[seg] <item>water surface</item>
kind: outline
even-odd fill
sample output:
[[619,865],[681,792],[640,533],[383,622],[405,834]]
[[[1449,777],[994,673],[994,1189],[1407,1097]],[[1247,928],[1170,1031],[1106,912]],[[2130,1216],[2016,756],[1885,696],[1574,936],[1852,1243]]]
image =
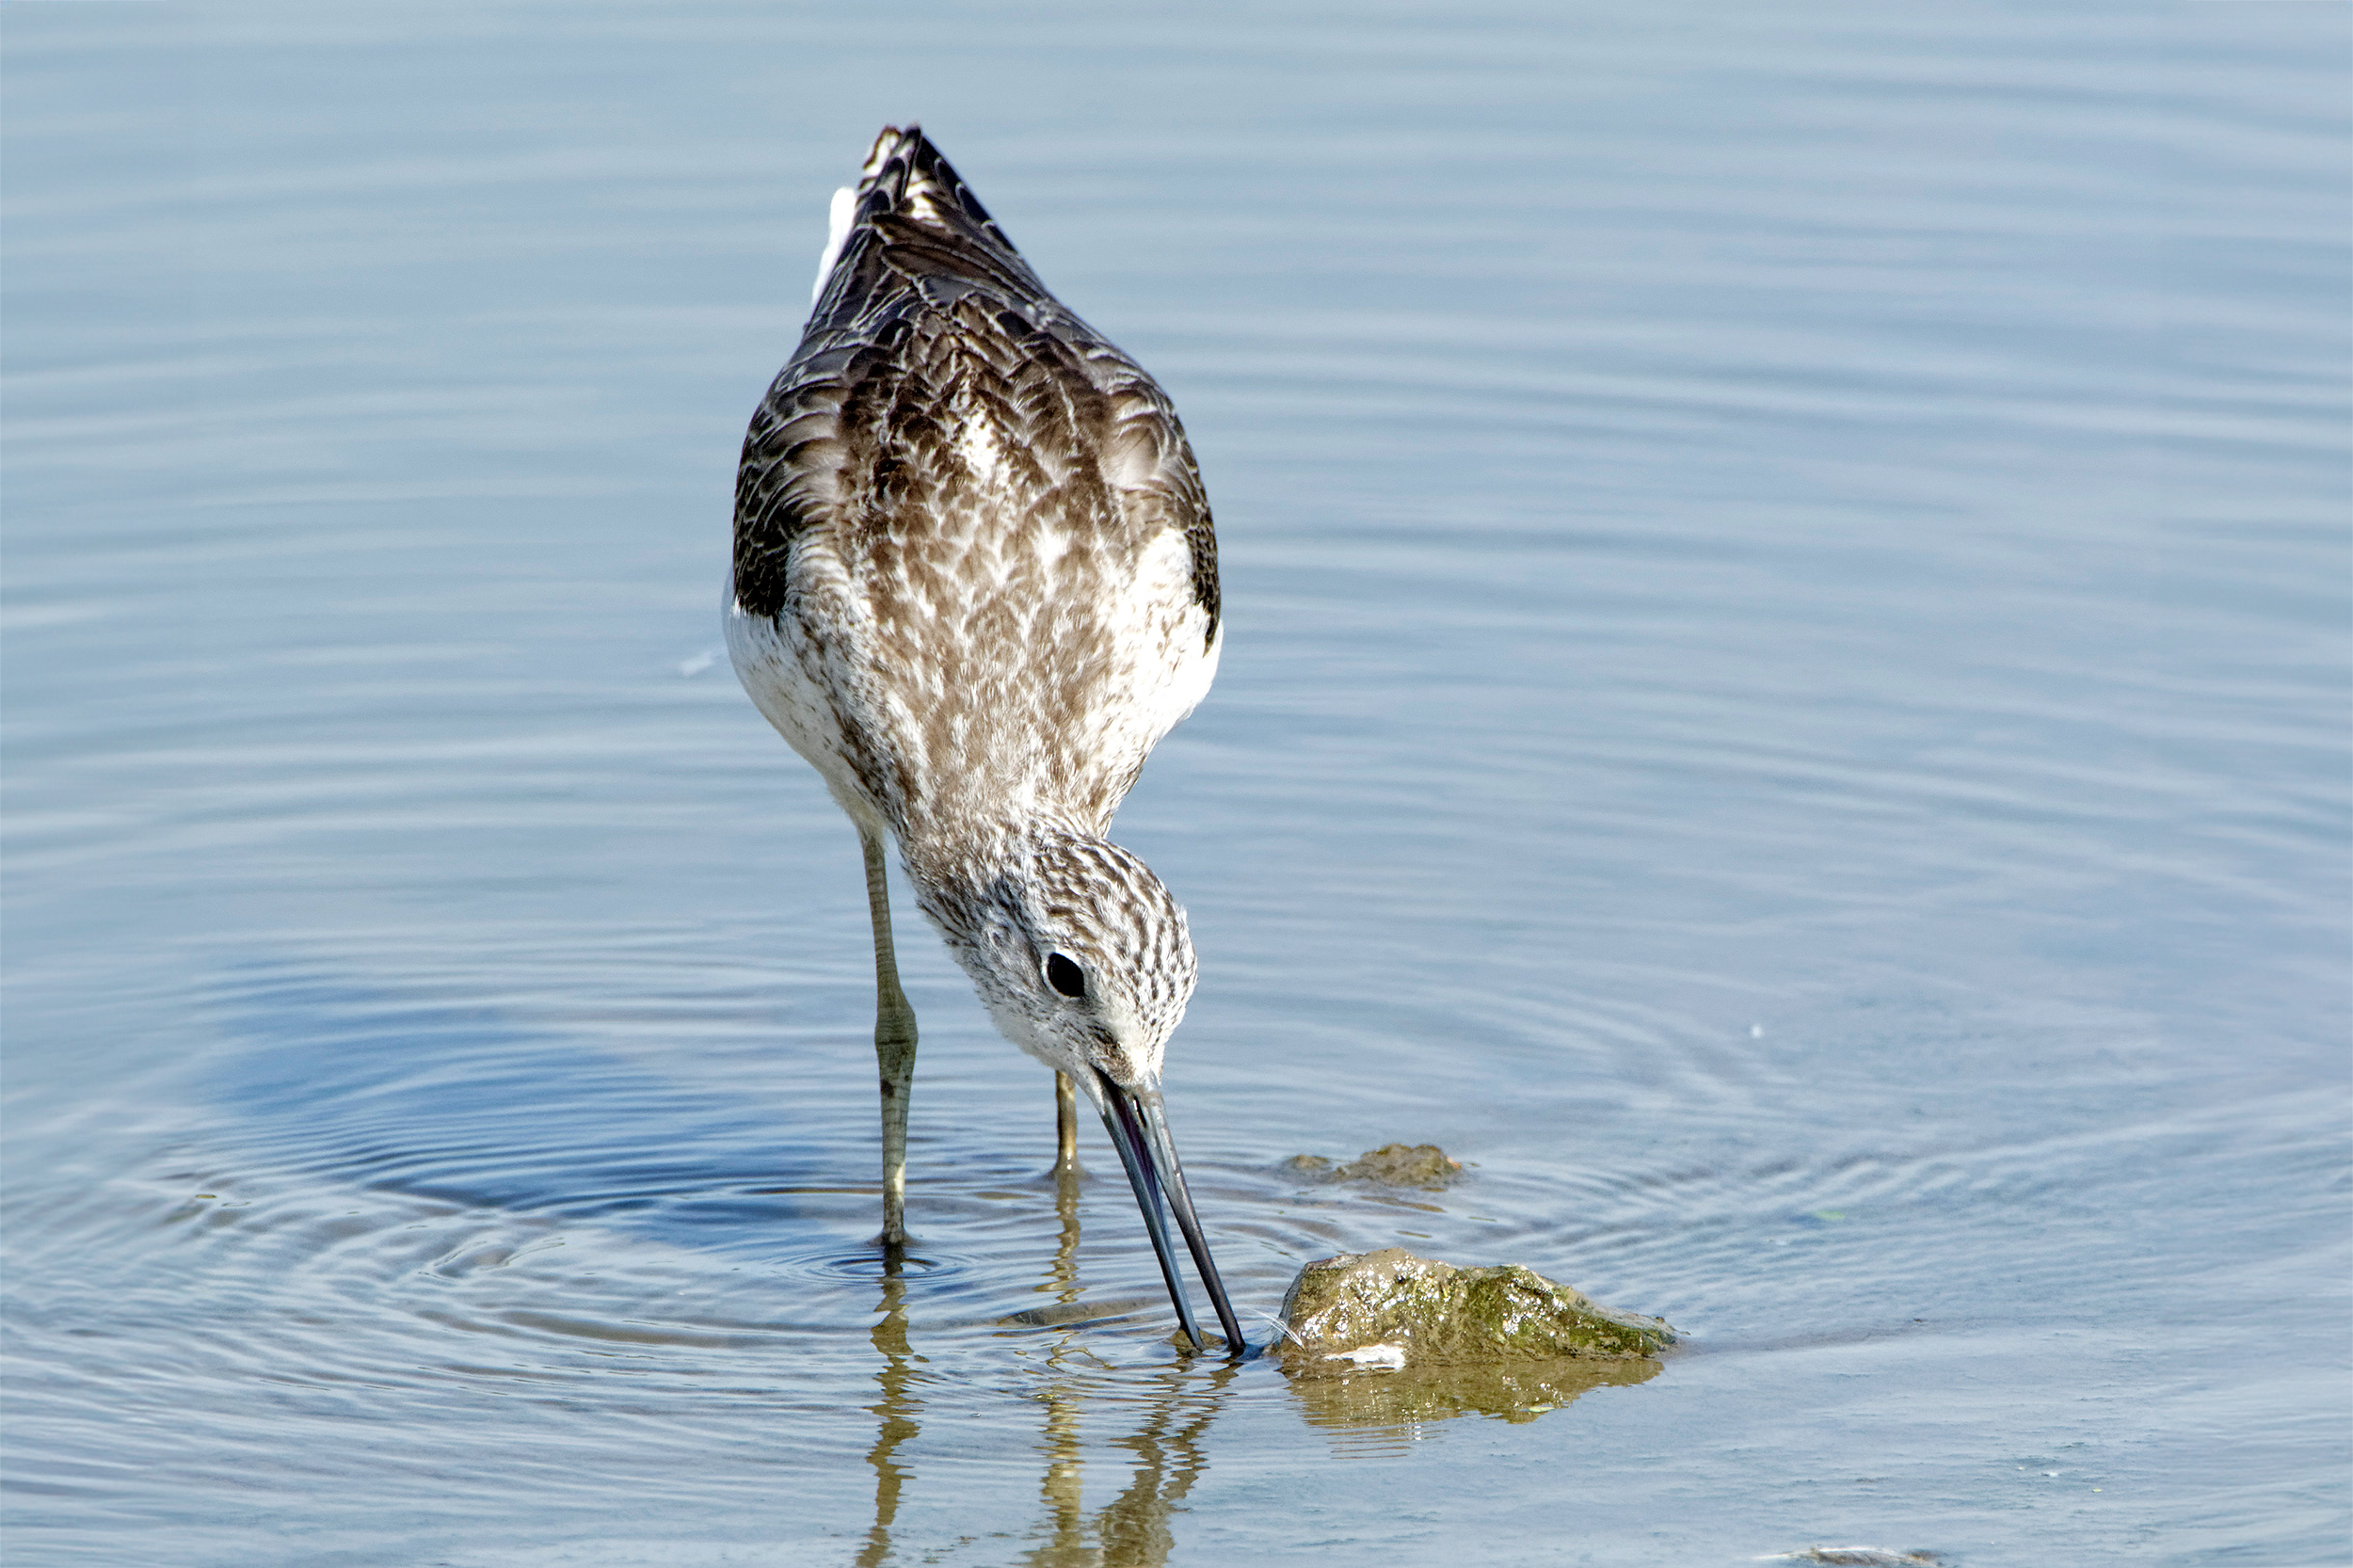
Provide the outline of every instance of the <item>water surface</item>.
[[[8,1546],[25,1563],[1737,1563],[1821,1543],[1929,1549],[1957,1563],[2321,1563],[2347,1535],[2345,11],[2326,5],[1695,8],[1236,8],[1124,19],[1077,8],[486,5],[178,5],[8,8]],[[1306,1258],[1392,1243],[1468,1264],[1519,1260],[1690,1335],[1662,1368],[1586,1387],[1366,1376],[1317,1386],[1177,1354],[1133,1208],[1098,1137],[1089,1184],[1055,1188],[1047,1078],[1000,1041],[920,925],[902,945],[921,1025],[907,1268],[877,1258],[869,958],[854,836],[712,658],[736,443],[804,312],[826,200],[884,120],[921,118],[1052,285],[1163,379],[1187,421],[1217,507],[1231,638],[1212,699],[1158,752],[1118,828],[1188,904],[1205,977],[1171,1062],[1171,1114],[1237,1298],[1265,1312]],[[1439,1142],[1470,1174],[1440,1195],[1302,1184],[1284,1159]]]

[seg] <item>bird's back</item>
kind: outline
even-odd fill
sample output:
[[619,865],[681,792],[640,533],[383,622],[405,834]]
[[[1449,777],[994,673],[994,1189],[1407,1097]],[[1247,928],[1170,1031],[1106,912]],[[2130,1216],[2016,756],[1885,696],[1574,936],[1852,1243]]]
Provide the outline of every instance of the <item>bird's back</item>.
[[1099,836],[1155,742],[1196,705],[1213,675],[1221,634],[1214,534],[1194,459],[1166,396],[1142,369],[1056,301],[921,133],[911,128],[878,139],[799,347],[752,419],[739,475],[729,643],[747,691],[852,809],[870,811],[904,840],[977,819],[1046,815]]

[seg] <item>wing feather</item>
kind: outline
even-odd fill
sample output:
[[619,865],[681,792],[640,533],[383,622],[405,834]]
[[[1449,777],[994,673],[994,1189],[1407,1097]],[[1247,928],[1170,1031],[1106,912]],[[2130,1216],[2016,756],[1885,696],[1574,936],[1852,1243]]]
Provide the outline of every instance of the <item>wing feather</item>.
[[772,711],[794,744],[851,757],[860,789],[896,826],[915,808],[1003,791],[1009,771],[1037,804],[1056,804],[1106,824],[1154,744],[1198,701],[1213,670],[1222,628],[1214,530],[1197,467],[1172,404],[1147,373],[1054,298],[936,149],[912,128],[878,139],[799,347],[752,417],[738,475],[733,593],[737,615],[773,623],[799,664],[799,707],[826,706],[833,732],[808,743]]

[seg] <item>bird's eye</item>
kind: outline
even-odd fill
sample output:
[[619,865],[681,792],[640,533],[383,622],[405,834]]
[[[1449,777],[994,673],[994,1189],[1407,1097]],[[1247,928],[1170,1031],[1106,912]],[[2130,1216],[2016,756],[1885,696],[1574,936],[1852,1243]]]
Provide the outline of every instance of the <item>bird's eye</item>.
[[1085,977],[1080,966],[1064,953],[1057,952],[1049,954],[1045,962],[1044,971],[1048,984],[1063,996],[1076,1000],[1085,997]]

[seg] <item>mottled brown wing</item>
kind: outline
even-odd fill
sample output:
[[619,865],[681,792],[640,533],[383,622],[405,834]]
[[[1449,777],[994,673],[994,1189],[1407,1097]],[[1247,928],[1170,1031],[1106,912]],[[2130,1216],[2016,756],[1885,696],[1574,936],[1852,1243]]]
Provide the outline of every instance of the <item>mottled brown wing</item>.
[[818,522],[848,522],[872,507],[927,444],[952,443],[956,432],[942,427],[939,355],[945,344],[995,380],[1013,411],[1034,431],[1033,450],[1064,446],[1099,453],[1111,507],[1138,538],[1175,528],[1191,554],[1193,599],[1208,615],[1206,646],[1215,641],[1221,612],[1213,524],[1196,466],[1172,405],[1146,372],[1055,300],[938,152],[913,128],[885,133],[875,145],[856,195],[854,218],[796,351],[753,416],[739,469],[734,556],[735,599],[746,614],[771,617],[787,604],[793,543]]

